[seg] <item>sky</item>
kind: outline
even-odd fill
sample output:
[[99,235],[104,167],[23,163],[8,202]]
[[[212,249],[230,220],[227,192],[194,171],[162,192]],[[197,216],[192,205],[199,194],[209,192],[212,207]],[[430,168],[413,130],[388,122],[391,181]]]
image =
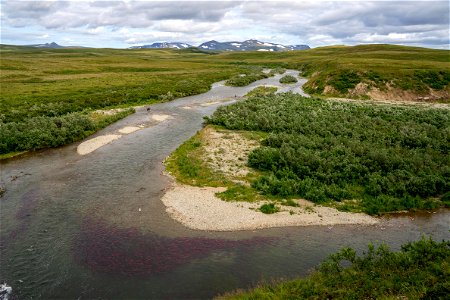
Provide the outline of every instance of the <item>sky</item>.
[[450,49],[449,16],[449,1],[443,1],[254,1],[45,1],[0,1],[1,33],[1,44],[25,45],[54,42],[66,46],[77,46],[122,48],[165,41],[172,42],[184,42],[196,46],[209,40],[224,41],[241,41],[252,39],[289,45],[306,44],[312,47],[331,45],[348,45],[382,43],[396,44],[444,49]]

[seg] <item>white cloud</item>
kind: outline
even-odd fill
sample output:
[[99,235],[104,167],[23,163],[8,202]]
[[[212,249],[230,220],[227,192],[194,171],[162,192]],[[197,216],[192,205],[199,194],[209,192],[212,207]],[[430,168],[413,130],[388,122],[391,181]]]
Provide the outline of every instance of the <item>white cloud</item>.
[[2,40],[19,44],[29,41],[28,34],[25,38],[21,35],[25,30],[35,39],[46,39],[42,32],[56,38],[69,33],[81,44],[99,40],[124,48],[128,44],[147,43],[166,40],[186,42],[196,44],[212,39],[224,41],[254,38],[277,43],[292,44],[306,43],[315,46],[331,44],[384,43],[398,43],[437,47],[449,46],[449,5],[447,1],[194,1],[35,1],[1,1]]

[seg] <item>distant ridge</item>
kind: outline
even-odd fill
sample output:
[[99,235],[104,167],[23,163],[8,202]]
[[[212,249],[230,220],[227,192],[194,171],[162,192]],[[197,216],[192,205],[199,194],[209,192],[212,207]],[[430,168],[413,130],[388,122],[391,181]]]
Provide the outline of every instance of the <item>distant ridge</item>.
[[54,42],[50,42],[52,43],[38,44],[26,45],[30,47],[41,48],[64,48],[64,46],[62,46]]
[[137,49],[156,48],[168,48],[183,49],[192,47],[192,45],[186,43],[176,42],[159,42],[148,45],[136,46],[135,46],[128,48],[131,49]]
[[[231,41],[233,42],[220,42],[213,40],[200,44],[197,48],[202,50],[209,51],[275,51],[273,52],[280,51],[305,50],[311,48],[307,45],[285,45],[273,43],[265,42],[258,41],[258,40],[251,39],[243,42]],[[183,49],[193,47],[192,45],[186,43],[174,42],[159,42],[148,45],[136,46],[128,48],[131,49],[158,48],[168,48]]]
[[214,40],[206,42],[198,46],[199,49],[206,50],[233,51],[281,51],[304,50],[311,48],[307,45],[285,45],[273,43],[265,42],[258,41],[258,40],[251,39],[243,42],[235,42],[237,41],[229,42],[218,42]]

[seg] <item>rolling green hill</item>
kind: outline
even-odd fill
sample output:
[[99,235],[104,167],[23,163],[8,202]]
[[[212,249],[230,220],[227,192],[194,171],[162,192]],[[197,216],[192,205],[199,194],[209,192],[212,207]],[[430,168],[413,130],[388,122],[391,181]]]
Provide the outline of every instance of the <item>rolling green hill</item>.
[[258,64],[281,65],[287,68],[302,70],[304,76],[309,78],[304,90],[311,94],[338,97],[384,100],[405,100],[450,102],[450,51],[392,45],[360,45],[358,46],[332,46],[300,51],[277,53],[226,53],[223,58],[231,61],[235,60],[245,63]]

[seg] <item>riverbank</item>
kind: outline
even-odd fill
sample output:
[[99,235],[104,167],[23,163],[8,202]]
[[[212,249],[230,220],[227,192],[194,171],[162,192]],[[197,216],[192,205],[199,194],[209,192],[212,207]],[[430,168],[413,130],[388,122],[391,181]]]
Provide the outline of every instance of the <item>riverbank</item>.
[[379,219],[360,213],[341,212],[334,208],[320,206],[308,201],[300,199],[292,200],[299,205],[296,207],[279,205],[280,211],[274,214],[265,214],[258,210],[260,206],[269,201],[247,202],[236,202],[223,201],[217,197],[216,193],[225,191],[225,188],[197,187],[173,183],[162,198],[166,210],[171,217],[185,226],[194,230],[215,231],[226,231],[249,230],[276,227],[323,225],[327,226],[340,225],[373,225],[378,223]]
[[[303,199],[291,199],[287,202],[280,199],[276,201],[270,200],[257,192],[250,187],[249,178],[256,176],[253,170],[247,166],[248,155],[260,145],[262,137],[256,134],[250,135],[248,133],[231,131],[207,126],[173,153],[166,161],[169,172],[177,178],[166,191],[161,200],[165,205],[167,213],[174,219],[190,229],[208,231],[228,231],[251,230],[275,227],[320,225],[324,226],[345,225],[372,225],[380,222],[377,218],[361,213],[343,212],[331,207],[320,206]],[[274,204],[278,212],[271,214],[264,214],[260,209],[263,204]]]
[[[348,247],[342,249],[338,252],[329,256],[312,274],[305,278],[300,278],[272,283],[264,282],[250,290],[245,291],[240,290],[220,296],[214,299],[368,299],[447,299],[449,279],[450,241],[434,241],[430,238],[421,237],[422,239],[402,245],[400,251],[391,251],[387,245],[375,246],[370,243],[366,250],[359,256],[356,250]],[[347,265],[344,269],[342,263]]]
[[[445,165],[445,155],[441,150],[444,139],[441,131],[449,125],[443,107],[389,104],[313,99],[288,94],[273,95],[257,98],[220,108],[206,121],[208,125],[180,147],[166,160],[167,169],[182,185],[174,184],[162,199],[167,211],[175,220],[192,229],[226,231],[288,226],[355,224],[375,224],[379,220],[373,216],[396,211],[430,209],[448,206],[445,184],[437,185],[433,189],[422,186],[418,189],[416,182],[428,182],[429,178],[407,167],[424,159],[414,153],[405,156],[400,153],[411,153],[410,145],[425,149],[429,152],[427,165],[436,165],[433,175],[437,182],[445,182],[443,169],[437,166]],[[421,143],[421,135],[416,133],[425,131],[433,142]],[[367,128],[366,123],[375,124],[379,129]],[[405,187],[406,196],[397,186]],[[394,129],[401,123],[401,131]],[[402,179],[395,175],[402,171]],[[342,126],[342,120],[347,120],[346,125]],[[328,207],[319,206],[312,203],[319,203]]]

